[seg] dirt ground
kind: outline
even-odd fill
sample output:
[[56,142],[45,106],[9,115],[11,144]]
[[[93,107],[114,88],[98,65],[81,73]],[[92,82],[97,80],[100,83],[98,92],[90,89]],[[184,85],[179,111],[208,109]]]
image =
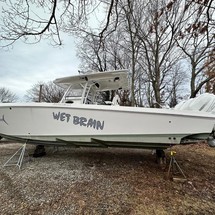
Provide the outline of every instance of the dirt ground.
[[[80,215],[108,215],[115,214],[119,215],[176,214],[203,214],[215,215],[215,149],[203,143],[173,147],[176,152],[176,159],[186,175],[188,179],[186,182],[178,182],[170,180],[166,178],[168,167],[164,170],[155,163],[155,157],[149,150],[125,149],[91,149],[87,148],[83,149],[61,148],[55,153],[52,148],[47,148],[47,156],[40,158],[31,158],[30,162],[25,162],[21,170],[15,166],[2,167],[10,157],[20,146],[19,144],[9,143],[6,144],[0,143],[0,214],[14,215],[15,214],[28,215],[32,214],[59,215],[69,214]],[[33,153],[34,146],[28,146],[27,150],[29,154]],[[168,164],[170,160],[170,150],[166,150]]]

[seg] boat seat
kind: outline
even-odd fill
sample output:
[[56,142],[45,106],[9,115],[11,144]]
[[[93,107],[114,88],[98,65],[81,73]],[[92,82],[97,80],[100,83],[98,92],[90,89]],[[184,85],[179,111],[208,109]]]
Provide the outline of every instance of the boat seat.
[[113,99],[112,101],[112,105],[115,106],[119,105],[118,106],[121,104],[120,103],[120,98],[118,94],[116,94]]
[[80,103],[81,103],[81,97],[76,96],[78,97],[74,96],[67,96],[65,99],[65,103],[71,103],[69,104],[77,103],[75,104]]

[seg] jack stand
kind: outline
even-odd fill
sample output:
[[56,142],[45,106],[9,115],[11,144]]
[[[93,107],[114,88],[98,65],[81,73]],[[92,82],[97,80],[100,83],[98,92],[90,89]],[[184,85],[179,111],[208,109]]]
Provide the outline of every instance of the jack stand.
[[[168,170],[167,177],[169,178],[172,178],[170,177],[171,175],[173,180],[176,181],[186,181],[187,179],[183,171],[176,160],[175,157],[176,152],[174,151],[170,151],[170,155],[171,157]],[[176,171],[178,171],[177,173],[179,173],[184,177],[182,178],[174,177],[175,173],[176,175]]]
[[[4,167],[8,166],[12,166],[14,165],[19,167],[19,169],[21,169],[23,162],[24,157],[26,149],[27,141],[12,155],[12,157],[2,166]],[[16,155],[18,155],[18,159],[16,160],[15,161],[15,162],[12,161],[13,159]],[[29,154],[28,157],[29,159]]]

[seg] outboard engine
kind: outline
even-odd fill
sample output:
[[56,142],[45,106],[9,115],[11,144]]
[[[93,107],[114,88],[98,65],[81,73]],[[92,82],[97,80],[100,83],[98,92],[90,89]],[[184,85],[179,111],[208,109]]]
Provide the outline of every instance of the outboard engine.
[[215,147],[215,140],[213,136],[211,136],[208,138],[208,142],[209,146],[214,147]]

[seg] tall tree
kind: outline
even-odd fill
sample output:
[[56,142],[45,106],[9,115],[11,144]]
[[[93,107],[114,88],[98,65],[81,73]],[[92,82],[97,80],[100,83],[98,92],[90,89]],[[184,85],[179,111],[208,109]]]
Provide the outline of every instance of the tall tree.
[[[106,36],[105,41],[101,42],[94,34],[82,33],[80,42],[79,46],[78,55],[82,62],[81,66],[82,70],[86,71],[91,70],[95,70],[103,72],[107,70],[111,70],[126,69],[130,67],[130,60],[127,51],[128,50],[123,47],[124,45],[122,36],[121,31],[117,30],[109,36]],[[129,95],[128,91],[120,91],[118,93],[121,99],[123,105],[131,105],[129,99]],[[106,100],[112,100],[113,96],[114,96],[114,92],[107,92],[102,96],[106,96]]]
[[209,77],[207,78],[211,80],[206,83],[206,92],[212,93],[215,94],[215,49],[213,49],[209,54],[205,64],[205,69],[206,77]]
[[[84,41],[88,43],[88,46],[84,45],[84,48],[82,52],[89,63],[97,59],[97,65],[101,65],[101,62],[105,63],[105,69],[124,67],[129,69],[131,73],[131,104],[133,105],[144,106],[145,100],[143,94],[146,93],[148,98],[148,105],[152,107],[160,107],[162,102],[166,100],[164,97],[164,92],[167,87],[172,66],[179,60],[180,54],[179,50],[176,46],[176,42],[174,38],[179,30],[180,26],[181,16],[178,16],[176,12],[180,5],[171,6],[172,10],[166,3],[168,1],[151,1],[143,2],[140,0],[133,2],[126,0],[118,1],[118,9],[117,20],[115,17],[111,17],[117,21],[117,28],[115,28],[115,24],[113,20],[104,34],[104,39],[101,47],[99,44],[99,39],[95,44],[95,40],[86,41],[87,36],[84,36]],[[89,48],[86,52],[86,47],[94,48],[97,43],[94,49],[94,58],[92,51],[89,55]],[[101,56],[105,56],[105,61],[102,61],[103,57]],[[144,87],[148,85],[148,90]]]
[[214,23],[215,7],[215,2],[210,0],[204,1],[193,1],[187,2],[184,7],[184,13],[186,13],[186,23],[182,29],[179,33],[177,38],[176,38],[178,45],[181,49],[188,60],[190,64],[190,92],[191,90],[190,97],[192,98],[196,96],[207,82],[208,82],[212,79],[214,79],[214,75],[208,76],[205,75],[205,68],[208,56],[214,48],[215,44],[215,27]]
[[180,58],[180,53],[177,49],[175,40],[174,39],[177,33],[180,29],[181,20],[181,16],[176,13],[180,6],[180,4],[176,2],[170,6],[167,1],[161,1],[158,0],[154,1],[149,1],[146,3],[139,2],[135,10],[135,15],[133,15],[133,22],[136,28],[136,32],[137,36],[140,41],[141,53],[142,57],[139,57],[139,63],[145,73],[145,77],[150,83],[147,84],[153,91],[151,95],[151,89],[149,96],[153,95],[154,99],[150,98],[147,100],[150,101],[150,106],[154,107],[160,107],[164,101],[165,89],[167,85],[168,78],[172,67]]

